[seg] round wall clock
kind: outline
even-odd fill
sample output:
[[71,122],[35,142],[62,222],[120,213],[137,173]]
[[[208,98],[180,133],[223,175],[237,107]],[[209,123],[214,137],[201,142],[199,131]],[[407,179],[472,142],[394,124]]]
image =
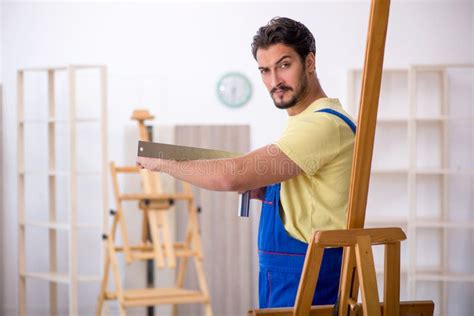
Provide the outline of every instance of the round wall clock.
[[250,99],[252,95],[252,86],[250,80],[244,75],[240,73],[236,72],[230,72],[223,75],[219,80],[217,84],[217,88],[216,92],[219,99],[223,104],[229,107],[236,108],[240,107],[246,104]]

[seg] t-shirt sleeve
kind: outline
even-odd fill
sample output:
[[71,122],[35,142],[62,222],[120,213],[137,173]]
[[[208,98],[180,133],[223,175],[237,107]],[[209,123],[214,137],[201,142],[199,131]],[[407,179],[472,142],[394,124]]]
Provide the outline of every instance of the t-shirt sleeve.
[[323,166],[329,161],[333,159],[339,152],[340,148],[340,137],[338,125],[332,118],[328,118],[325,114],[315,114],[315,117],[311,119],[302,119],[289,122],[288,126],[278,140],[273,143],[282,151],[308,175],[313,175]]

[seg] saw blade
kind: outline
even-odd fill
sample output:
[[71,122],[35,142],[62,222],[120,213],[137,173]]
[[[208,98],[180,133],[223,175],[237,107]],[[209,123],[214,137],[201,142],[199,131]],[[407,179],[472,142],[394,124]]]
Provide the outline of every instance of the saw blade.
[[185,160],[199,160],[208,159],[231,158],[243,155],[240,153],[231,152],[194,147],[183,146],[161,143],[138,141],[138,149],[137,156],[142,157],[157,158],[162,159],[182,161]]

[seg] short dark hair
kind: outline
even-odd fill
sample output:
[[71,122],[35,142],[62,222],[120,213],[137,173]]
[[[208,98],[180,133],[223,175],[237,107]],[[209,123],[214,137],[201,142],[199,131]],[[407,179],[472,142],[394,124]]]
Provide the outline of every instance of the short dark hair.
[[293,48],[300,56],[303,61],[310,52],[316,54],[316,49],[315,40],[312,34],[306,26],[299,22],[285,17],[275,17],[269,21],[267,25],[260,27],[253,39],[251,46],[254,58],[256,59],[257,50],[261,48],[265,49],[275,44],[280,43],[284,44]]

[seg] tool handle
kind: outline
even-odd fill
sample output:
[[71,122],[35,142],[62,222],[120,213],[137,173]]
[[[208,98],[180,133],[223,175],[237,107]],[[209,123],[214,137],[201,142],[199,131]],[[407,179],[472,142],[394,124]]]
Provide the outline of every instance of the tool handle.
[[250,196],[251,191],[247,191],[243,193],[242,192],[240,203],[238,216],[241,217],[249,217]]

